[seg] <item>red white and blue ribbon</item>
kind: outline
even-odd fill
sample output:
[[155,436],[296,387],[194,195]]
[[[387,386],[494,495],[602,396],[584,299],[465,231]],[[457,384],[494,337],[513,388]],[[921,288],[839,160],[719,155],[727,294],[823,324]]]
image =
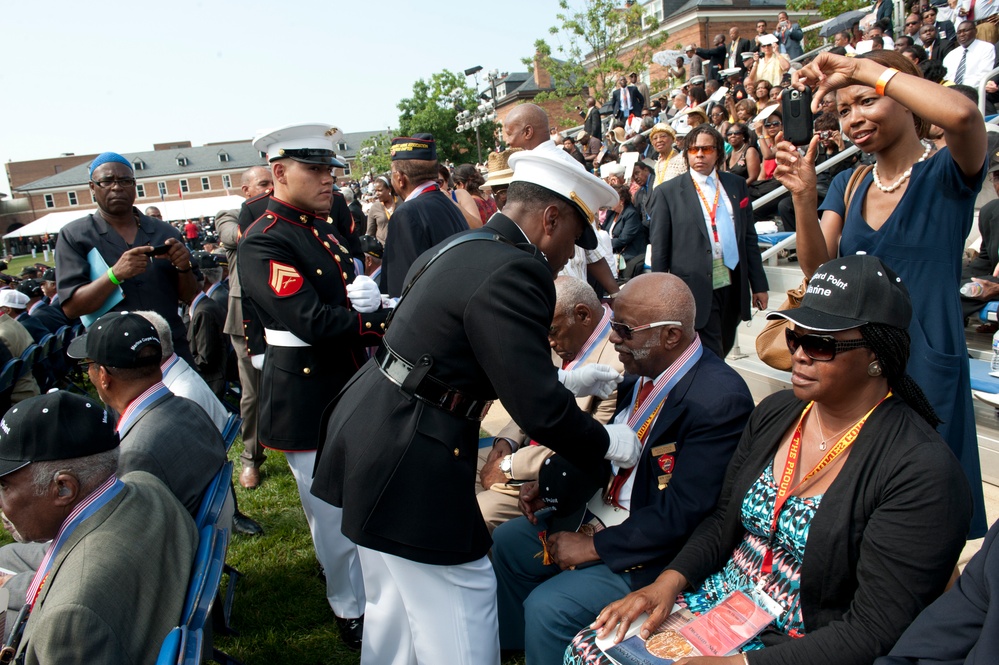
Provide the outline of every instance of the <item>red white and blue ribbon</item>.
[[631,414],[628,419],[627,423],[635,432],[642,423],[646,423],[660,404],[665,400],[669,392],[698,361],[701,357],[703,350],[699,337],[696,333],[694,340],[680,356],[671,364],[669,368],[654,381],[652,392],[648,396],[643,405],[636,405],[639,390],[633,390]]
[[603,305],[604,312],[600,321],[575,358],[565,365],[563,369],[570,370],[582,364],[598,347],[598,341],[605,339],[609,336],[611,317],[611,310],[607,305]]
[[117,432],[123,437],[133,423],[140,417],[149,406],[165,395],[170,394],[170,390],[160,381],[152,386],[130,403],[123,413],[122,413],[117,426]]
[[63,523],[56,537],[49,547],[26,593],[25,599],[26,605],[33,606],[55,559],[59,551],[78,525],[94,514],[115,497],[125,486],[116,476],[112,475],[93,492],[78,504]]

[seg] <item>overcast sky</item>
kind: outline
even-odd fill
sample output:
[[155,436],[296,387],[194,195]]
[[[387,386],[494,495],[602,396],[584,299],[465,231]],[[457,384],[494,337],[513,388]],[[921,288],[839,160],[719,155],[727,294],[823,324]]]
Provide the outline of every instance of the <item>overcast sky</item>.
[[[533,45],[554,24],[558,0],[519,0],[422,3],[400,0],[363,1],[305,0],[221,2],[182,0],[156,2],[55,0],[52,2],[4,2],[4,33],[0,43],[0,90],[0,157],[4,162],[46,158],[69,152],[78,154],[151,150],[154,143],[189,139],[193,144],[251,138],[258,130],[298,122],[330,122],[347,132],[383,129],[397,124],[399,100],[410,95],[414,81],[442,70],[460,71],[481,64],[480,87],[488,70],[525,71],[520,59],[533,55]],[[0,192],[10,193],[4,172],[0,169]]]

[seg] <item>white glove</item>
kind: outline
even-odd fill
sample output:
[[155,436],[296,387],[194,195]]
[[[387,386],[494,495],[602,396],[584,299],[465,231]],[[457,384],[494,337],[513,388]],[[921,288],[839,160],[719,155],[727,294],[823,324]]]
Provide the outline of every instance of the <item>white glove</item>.
[[609,424],[604,426],[609,436],[608,450],[604,458],[615,463],[622,468],[630,468],[636,465],[639,461],[642,445],[636,433],[627,424]]
[[400,299],[396,297],[391,297],[386,294],[381,294],[381,306],[386,309],[394,309],[397,305]]
[[597,364],[588,364],[573,370],[559,370],[559,381],[577,397],[596,396],[605,399],[615,390],[617,385],[623,380],[623,375],[607,365]]
[[255,354],[250,356],[251,364],[253,368],[259,371],[263,369],[264,364],[265,356],[264,354]]
[[376,282],[366,275],[358,275],[351,284],[347,285],[346,289],[347,295],[351,302],[352,308],[359,313],[371,313],[377,311],[381,304],[381,295]]

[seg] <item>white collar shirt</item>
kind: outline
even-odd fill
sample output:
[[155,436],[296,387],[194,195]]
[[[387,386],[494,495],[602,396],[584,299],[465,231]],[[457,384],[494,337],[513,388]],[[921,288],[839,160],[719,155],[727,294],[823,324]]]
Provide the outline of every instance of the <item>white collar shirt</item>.
[[952,49],[943,59],[943,64],[947,71],[947,79],[956,82],[957,71],[962,57],[967,49],[967,57],[965,64],[965,71],[962,84],[977,88],[984,77],[994,66],[996,52],[995,46],[983,40],[976,39],[970,43],[966,50],[959,45]]
[[[719,178],[717,170],[713,170],[708,176],[691,169],[689,173],[695,184],[700,190],[709,204],[714,201],[715,187],[706,183],[709,176],[719,189],[719,205],[724,205],[728,212],[733,225],[735,217],[731,203]],[[715,237],[709,210],[699,195],[698,200],[700,205],[708,237],[712,245],[713,258],[719,259],[723,258],[721,244]],[[716,218],[716,225],[721,221]]]

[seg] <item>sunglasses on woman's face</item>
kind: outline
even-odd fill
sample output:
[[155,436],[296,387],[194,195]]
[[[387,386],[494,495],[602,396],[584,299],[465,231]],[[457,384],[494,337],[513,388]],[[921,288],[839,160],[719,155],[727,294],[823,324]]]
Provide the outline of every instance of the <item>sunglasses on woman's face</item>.
[[869,345],[864,339],[840,341],[830,335],[808,334],[800,334],[789,328],[785,328],[785,334],[787,346],[791,355],[795,354],[799,347],[803,350],[806,356],[813,360],[820,361],[831,361],[835,358],[837,353],[860,348],[865,348]]
[[783,124],[782,123],[781,121],[768,121],[764,123],[765,128],[766,127],[779,127]]

